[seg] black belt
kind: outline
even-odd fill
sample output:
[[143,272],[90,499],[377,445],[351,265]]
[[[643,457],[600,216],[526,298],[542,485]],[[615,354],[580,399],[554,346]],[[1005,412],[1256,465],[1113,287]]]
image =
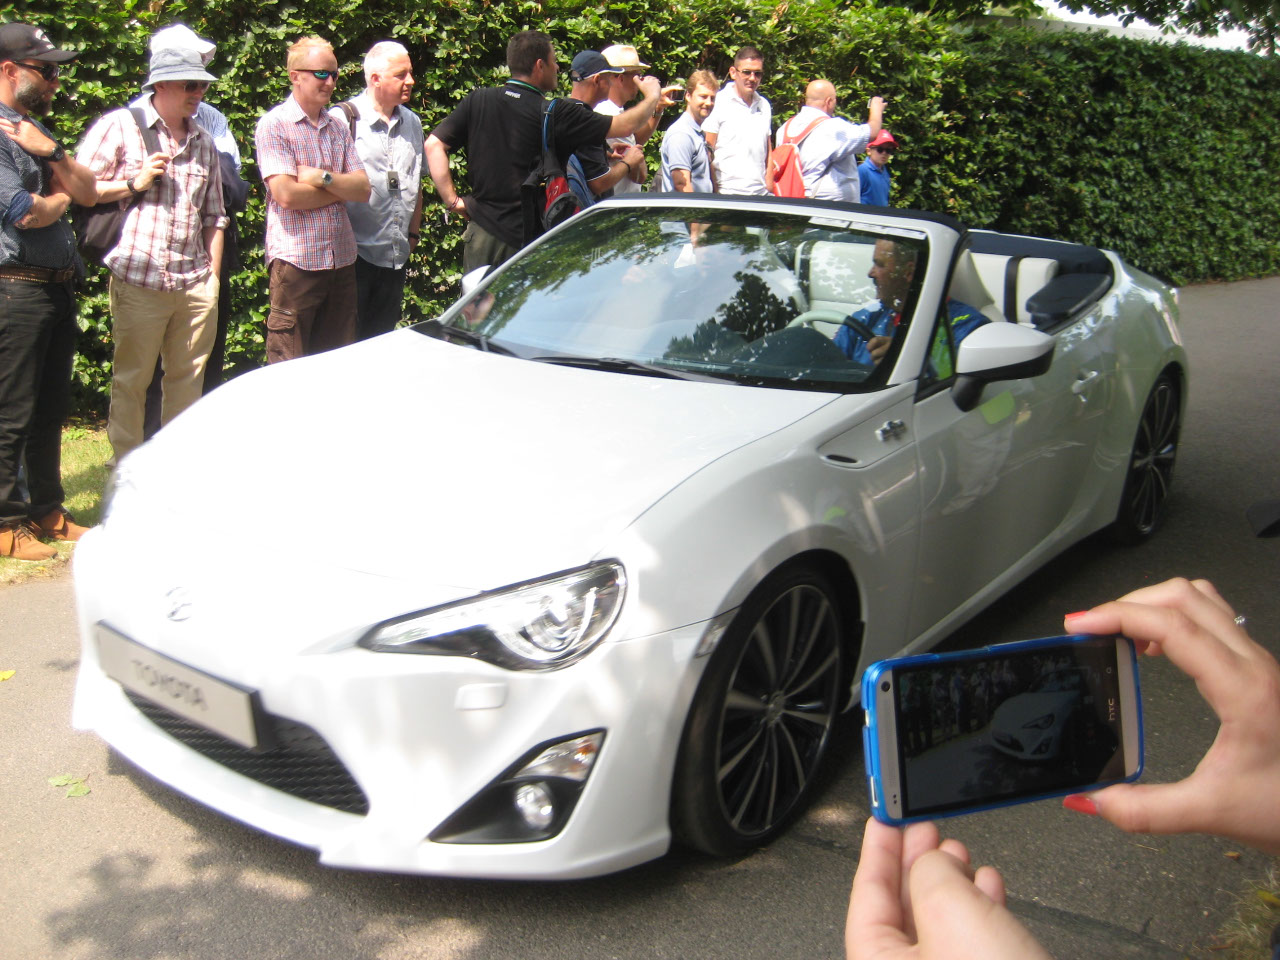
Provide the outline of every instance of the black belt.
[[41,283],[63,283],[75,278],[75,267],[70,267],[59,270],[34,266],[16,264],[0,265],[0,279],[20,280]]

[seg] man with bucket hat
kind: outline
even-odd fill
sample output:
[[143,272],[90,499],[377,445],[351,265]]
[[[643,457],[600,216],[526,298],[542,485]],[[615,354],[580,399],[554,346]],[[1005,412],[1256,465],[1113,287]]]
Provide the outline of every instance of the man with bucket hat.
[[128,205],[119,242],[103,259],[111,274],[109,289],[114,346],[108,433],[115,462],[142,443],[145,393],[159,356],[163,367],[161,425],[168,423],[201,396],[205,365],[214,339],[224,232],[227,226],[217,150],[212,136],[195,120],[198,107],[214,76],[206,70],[199,51],[166,47],[153,50],[141,104],[113,111],[100,118],[86,133],[78,157],[97,177],[97,202]]
[[[60,66],[76,57],[76,53],[58,49],[39,28],[22,22],[0,25],[0,557],[30,561],[50,560],[58,552],[41,539],[75,541],[85,531],[63,509],[64,492],[60,478],[60,440],[71,392],[71,373],[77,332],[73,283],[82,271],[73,234],[64,215],[70,202],[92,203],[95,195],[92,174],[70,157],[39,119],[50,111],[59,83]],[[27,492],[20,489],[17,472],[25,464]]]

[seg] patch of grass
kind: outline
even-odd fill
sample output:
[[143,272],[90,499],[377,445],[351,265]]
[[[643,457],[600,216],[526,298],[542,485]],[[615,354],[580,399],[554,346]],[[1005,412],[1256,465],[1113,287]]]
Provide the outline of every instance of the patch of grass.
[[[102,492],[109,472],[106,465],[112,453],[104,426],[95,424],[74,424],[64,428],[62,436],[62,479],[66,496],[64,505],[80,524],[91,527],[100,521]],[[0,584],[14,583],[36,578],[55,576],[65,569],[74,549],[74,544],[54,542],[59,555],[47,561],[35,562],[0,558]]]
[[1273,866],[1262,881],[1249,883],[1238,903],[1236,913],[1219,932],[1215,946],[1215,954],[1227,960],[1256,960],[1271,956],[1269,941],[1272,932],[1280,922],[1280,866]]

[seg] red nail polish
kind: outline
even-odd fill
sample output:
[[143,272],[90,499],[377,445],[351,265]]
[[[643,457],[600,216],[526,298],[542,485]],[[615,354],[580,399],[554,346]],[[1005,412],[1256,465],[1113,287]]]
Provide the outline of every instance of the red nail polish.
[[1078,617],[1083,615],[1090,611],[1084,610],[1066,614],[1064,619],[1070,619]]
[[1064,808],[1088,815],[1094,816],[1098,815],[1098,810],[1096,804],[1089,796],[1082,794],[1071,794],[1063,798],[1062,804]]

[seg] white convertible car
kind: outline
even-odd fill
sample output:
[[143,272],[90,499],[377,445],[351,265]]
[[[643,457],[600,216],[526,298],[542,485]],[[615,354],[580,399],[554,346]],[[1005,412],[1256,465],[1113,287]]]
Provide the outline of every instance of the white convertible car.
[[856,706],[859,673],[870,660],[929,647],[1065,547],[1104,528],[1129,541],[1151,534],[1165,507],[1188,386],[1174,291],[1099,248],[971,230],[944,216],[803,201],[648,196],[604,202],[548,234],[480,282],[442,317],[337,351],[273,366],[226,383],[121,463],[103,523],[76,547],[75,570],[83,648],[73,719],[148,773],[228,816],[317,851],[325,865],[478,877],[569,878],[614,871],[664,854],[674,839],[715,854],[737,854],[776,836],[808,801],[841,712]]

